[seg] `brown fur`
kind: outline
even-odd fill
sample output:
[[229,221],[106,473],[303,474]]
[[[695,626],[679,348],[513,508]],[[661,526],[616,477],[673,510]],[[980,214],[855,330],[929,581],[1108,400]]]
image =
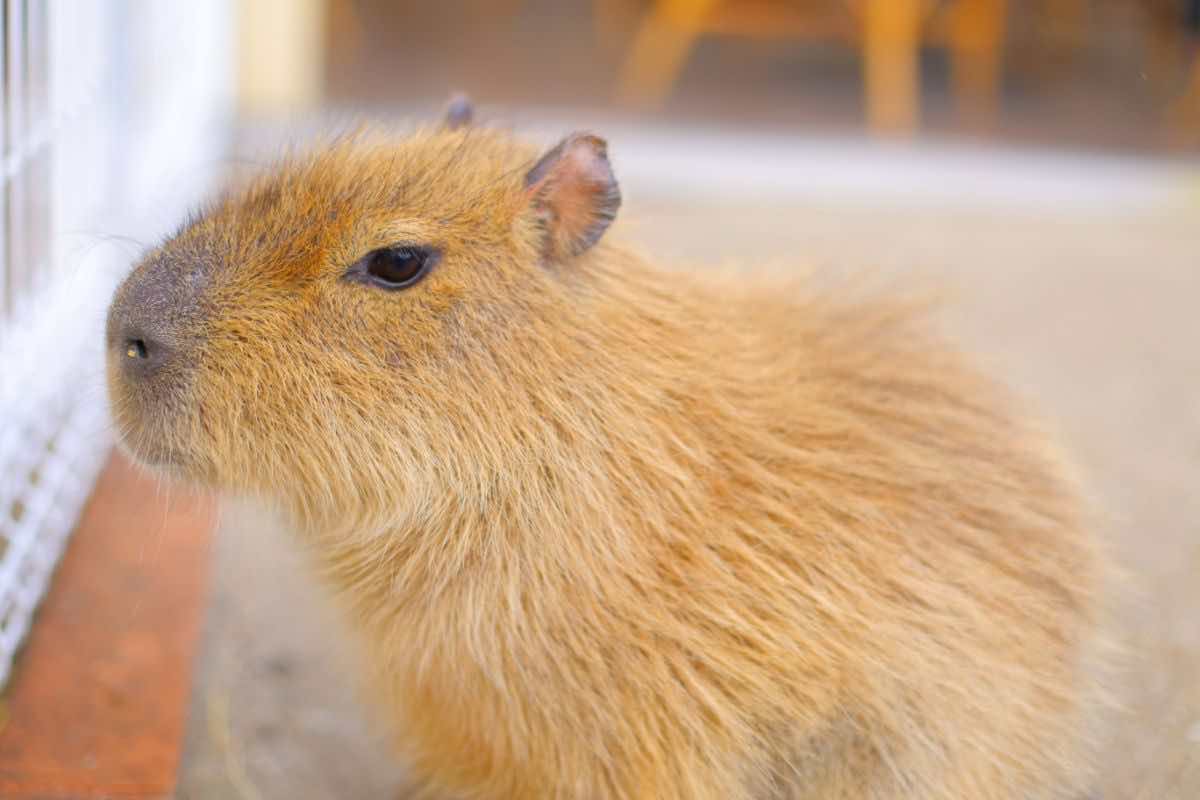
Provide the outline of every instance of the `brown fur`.
[[[145,260],[118,294],[117,305],[152,271],[204,264],[183,311],[166,322],[182,366],[152,393],[131,385],[110,356],[115,416],[133,453],[188,481],[265,498],[283,508],[317,557],[365,645],[378,700],[396,725],[403,753],[428,796],[496,798],[889,798],[1067,798],[1081,795],[1090,776],[1084,719],[1097,694],[1086,660],[1097,634],[1100,561],[1069,474],[1048,439],[1024,422],[1009,400],[932,336],[909,304],[822,291],[810,281],[747,271],[669,271],[606,239],[584,253],[545,263],[545,231],[523,182],[538,153],[504,133],[471,128],[423,131],[404,139],[365,133],[287,163],[211,207]],[[444,257],[424,282],[400,293],[338,280],[366,251],[399,242],[436,245]]]

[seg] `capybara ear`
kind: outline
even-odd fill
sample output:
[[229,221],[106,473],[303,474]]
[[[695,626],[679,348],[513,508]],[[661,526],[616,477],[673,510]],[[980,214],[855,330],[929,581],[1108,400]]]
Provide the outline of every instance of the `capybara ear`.
[[619,188],[607,157],[607,145],[603,139],[587,133],[573,133],[541,157],[525,176],[526,196],[544,231],[543,253],[548,261],[558,261],[582,254],[597,242],[613,221],[621,203]]
[[470,125],[474,118],[474,105],[468,96],[461,93],[455,93],[448,101],[443,112],[442,121],[442,126],[449,130],[456,130]]

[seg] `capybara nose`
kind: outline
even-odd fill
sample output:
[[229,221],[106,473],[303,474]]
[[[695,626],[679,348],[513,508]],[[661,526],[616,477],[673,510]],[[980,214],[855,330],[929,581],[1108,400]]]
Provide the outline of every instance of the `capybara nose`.
[[123,373],[131,379],[138,380],[148,378],[162,369],[169,360],[171,351],[170,347],[138,326],[127,325],[122,327],[113,338],[111,345],[116,351],[112,356],[117,360]]
[[178,374],[184,366],[187,336],[198,314],[199,301],[207,282],[209,261],[199,253],[192,257],[181,259],[152,256],[137,266],[123,282],[114,295],[107,321],[107,345],[114,372],[135,382],[160,374]]
[[174,282],[163,278],[170,278],[170,274],[160,266],[152,265],[137,271],[126,280],[116,293],[108,314],[106,334],[110,361],[122,376],[133,382],[142,381],[164,371],[171,363],[176,353],[181,319],[179,304],[171,292]]

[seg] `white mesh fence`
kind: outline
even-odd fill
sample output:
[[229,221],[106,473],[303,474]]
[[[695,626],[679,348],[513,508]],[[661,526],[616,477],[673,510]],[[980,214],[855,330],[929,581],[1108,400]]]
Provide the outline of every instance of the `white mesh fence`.
[[102,319],[113,287],[141,250],[177,222],[217,172],[228,129],[233,37],[231,3],[220,0],[190,3],[149,0],[2,0],[3,117],[0,168],[0,687],[7,679],[17,649],[35,620],[34,613],[112,442],[103,383]]

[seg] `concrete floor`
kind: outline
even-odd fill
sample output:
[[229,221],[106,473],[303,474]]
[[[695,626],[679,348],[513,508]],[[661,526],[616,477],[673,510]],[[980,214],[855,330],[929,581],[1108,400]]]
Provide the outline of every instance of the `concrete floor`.
[[[886,170],[859,192],[803,189],[803,170],[795,170],[796,191],[777,186],[768,191],[668,191],[648,166],[625,176],[629,205],[622,211],[624,234],[669,257],[702,263],[772,259],[844,270],[871,268],[945,282],[959,292],[946,326],[1033,398],[1061,428],[1088,470],[1107,522],[1103,532],[1138,583],[1140,594],[1121,609],[1136,658],[1127,707],[1105,766],[1101,789],[1106,800],[1200,798],[1200,469],[1200,184],[1176,183],[1170,168],[1077,163],[1064,159],[1030,167],[1031,183],[1011,196],[970,204],[928,188],[945,185],[944,159],[933,158],[929,174],[901,174],[911,191],[898,191]],[[366,709],[354,701],[352,654],[285,533],[251,508],[229,508],[217,542],[215,584],[194,696],[179,796],[183,798],[374,798],[395,796],[402,779]],[[1012,177],[1013,165],[981,155],[969,185],[987,188]],[[630,152],[629,164],[654,165],[653,152]],[[1046,203],[1046,193],[1055,185],[1073,190]],[[620,175],[622,142],[611,135]],[[842,154],[847,172],[857,160],[852,149]],[[886,163],[911,164],[902,152]]]

